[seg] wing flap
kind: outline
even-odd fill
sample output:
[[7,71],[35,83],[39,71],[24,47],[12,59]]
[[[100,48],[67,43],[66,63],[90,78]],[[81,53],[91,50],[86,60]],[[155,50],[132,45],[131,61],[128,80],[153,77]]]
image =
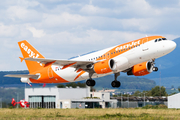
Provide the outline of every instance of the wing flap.
[[8,75],[3,76],[6,77],[10,77],[23,78],[34,78],[32,79],[37,78],[40,76],[38,75],[34,75],[20,74],[10,74]]
[[46,64],[45,65],[52,62],[55,62],[51,64],[56,65],[62,66],[71,65],[71,66],[76,68],[77,66],[81,66],[91,64],[95,62],[93,61],[86,61],[72,60],[60,60],[52,59],[38,58],[25,58],[25,60],[34,61],[38,62],[42,64]]

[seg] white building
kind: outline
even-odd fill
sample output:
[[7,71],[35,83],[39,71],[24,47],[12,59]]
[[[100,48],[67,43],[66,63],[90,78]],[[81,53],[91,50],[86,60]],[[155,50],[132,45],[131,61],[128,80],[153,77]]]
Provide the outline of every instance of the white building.
[[110,97],[110,93],[104,92],[90,92],[90,87],[86,87],[88,88],[26,88],[25,91],[25,100],[27,100],[30,104],[30,108],[35,108],[39,107],[44,108],[91,108],[100,107],[104,108],[111,107],[116,108],[117,106],[117,100],[111,100]]
[[174,108],[179,109],[180,107],[180,93],[176,94],[173,95],[169,96],[168,97],[168,108]]

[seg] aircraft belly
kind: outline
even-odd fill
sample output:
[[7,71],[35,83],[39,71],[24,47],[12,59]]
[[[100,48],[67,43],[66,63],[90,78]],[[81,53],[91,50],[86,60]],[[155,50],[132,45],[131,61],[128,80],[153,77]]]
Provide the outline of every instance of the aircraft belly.
[[57,70],[59,69],[55,69],[56,66],[53,67],[55,68],[53,69],[58,76],[70,82],[72,82],[76,80],[82,80],[82,77],[77,75],[81,74],[80,73],[79,71],[78,73],[74,70],[76,69],[71,67],[61,70],[62,69]]

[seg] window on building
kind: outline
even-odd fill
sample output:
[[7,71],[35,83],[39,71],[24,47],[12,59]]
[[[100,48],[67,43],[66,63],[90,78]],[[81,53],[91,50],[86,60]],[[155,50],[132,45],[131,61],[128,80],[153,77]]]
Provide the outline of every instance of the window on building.
[[102,94],[102,99],[104,99],[104,94]]

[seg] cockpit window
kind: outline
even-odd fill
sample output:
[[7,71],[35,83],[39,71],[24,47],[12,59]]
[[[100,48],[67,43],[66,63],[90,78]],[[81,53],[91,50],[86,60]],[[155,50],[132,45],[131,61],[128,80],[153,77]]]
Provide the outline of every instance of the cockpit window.
[[162,40],[168,40],[166,38],[162,38]]
[[159,38],[158,41],[161,41],[163,39]]
[[158,38],[160,39],[155,39],[155,42],[158,42],[164,40],[168,40],[165,38]]

